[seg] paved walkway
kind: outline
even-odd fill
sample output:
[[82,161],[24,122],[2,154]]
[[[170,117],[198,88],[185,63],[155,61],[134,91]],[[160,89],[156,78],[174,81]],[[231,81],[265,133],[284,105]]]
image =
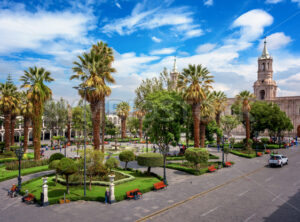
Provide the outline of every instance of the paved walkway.
[[[118,202],[112,205],[104,205],[104,203],[79,201],[63,205],[52,205],[47,207],[29,206],[20,202],[20,199],[11,199],[6,196],[9,185],[16,181],[16,179],[7,181],[0,183],[0,211],[1,221],[47,221],[51,222],[60,220],[67,221],[135,221],[159,210],[188,199],[189,198],[203,192],[208,191],[225,184],[248,173],[255,172],[265,166],[267,162],[268,156],[266,155],[260,158],[250,159],[242,158],[229,154],[227,159],[236,163],[233,167],[221,169],[214,173],[197,176],[190,175],[176,170],[167,169],[167,176],[169,184],[168,189],[161,191],[145,193],[142,199],[135,201],[136,200]],[[153,172],[162,175],[163,171],[162,168],[153,168]],[[131,162],[128,167],[146,169],[137,166],[135,162]],[[24,181],[38,175],[36,175],[25,176]],[[218,155],[222,153],[217,153],[215,149],[211,149],[211,153]],[[296,149],[287,151],[291,153],[296,152]],[[48,172],[44,172],[39,175],[43,175]]]

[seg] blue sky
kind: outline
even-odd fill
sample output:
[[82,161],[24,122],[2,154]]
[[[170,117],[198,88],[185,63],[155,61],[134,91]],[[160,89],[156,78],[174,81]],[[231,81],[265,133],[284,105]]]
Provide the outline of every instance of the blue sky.
[[76,56],[89,49],[91,45],[101,40],[105,42],[114,49],[115,61],[113,65],[118,71],[114,75],[117,82],[113,87],[112,94],[109,99],[116,102],[122,100],[133,101],[135,88],[139,85],[142,79],[158,76],[164,67],[171,70],[174,56],[177,55],[178,67],[179,72],[190,64],[204,64],[215,77],[214,86],[216,90],[223,90],[230,98],[243,89],[251,90],[257,75],[257,57],[261,54],[263,38],[267,36],[269,52],[274,57],[274,79],[278,82],[280,96],[287,96],[300,95],[299,85],[300,81],[300,0],[191,0],[187,1],[179,0],[147,0],[143,1],[123,0],[110,0],[67,1],[59,0],[13,1],[5,0],[0,2],[0,81],[5,81],[7,74],[11,74],[16,83],[24,70],[31,66],[42,66],[51,72],[56,81],[50,84],[55,99],[62,97],[73,103],[78,99],[78,95],[72,87],[76,85],[75,81],[70,82],[69,78],[72,73],[72,62],[76,60]]

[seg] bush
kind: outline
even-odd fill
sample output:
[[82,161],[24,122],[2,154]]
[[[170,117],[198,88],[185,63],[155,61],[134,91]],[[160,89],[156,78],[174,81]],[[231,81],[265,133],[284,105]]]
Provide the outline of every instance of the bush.
[[[25,169],[35,167],[41,166],[48,165],[49,161],[47,160],[41,160],[35,161],[31,160],[27,160],[25,161],[21,161],[21,169]],[[5,163],[5,169],[8,170],[18,170],[19,166],[19,162],[17,161],[12,161],[14,162],[9,162]]]
[[207,150],[204,148],[188,148],[185,152],[185,158],[190,162],[194,163],[196,169],[199,165],[201,163],[207,163],[209,158],[209,154]]
[[108,159],[107,159],[105,163],[105,166],[110,170],[114,168],[117,168],[119,166],[119,162],[116,158],[112,157]]
[[7,151],[3,153],[3,156],[8,157],[15,157],[16,156],[14,151]]
[[[253,141],[254,140],[250,139],[248,141],[249,147],[252,147]],[[245,146],[246,142],[246,138],[243,139],[243,143]]]
[[125,162],[125,169],[127,169],[127,166],[128,162],[133,161],[135,160],[135,156],[133,152],[129,150],[124,150],[126,151],[122,151],[119,155],[119,157],[120,161]]
[[51,162],[55,160],[60,160],[65,157],[63,154],[59,153],[55,153],[51,155],[49,159],[49,162]]
[[151,167],[159,167],[163,165],[163,156],[161,154],[157,153],[145,153],[143,154],[139,154],[141,155],[137,156],[137,161],[138,165],[143,166],[147,166],[148,168],[148,174],[150,174]]
[[268,138],[262,138],[260,139],[263,144],[268,144],[270,141],[270,139]]
[[255,152],[254,154],[247,154],[234,150],[230,150],[230,154],[231,153],[238,156],[248,158],[252,158],[256,157],[256,156]]
[[77,172],[78,170],[77,165],[72,159],[66,158],[62,158],[59,163],[58,166],[58,167],[60,174],[65,175],[66,179],[67,187],[67,192],[69,195],[69,176]]

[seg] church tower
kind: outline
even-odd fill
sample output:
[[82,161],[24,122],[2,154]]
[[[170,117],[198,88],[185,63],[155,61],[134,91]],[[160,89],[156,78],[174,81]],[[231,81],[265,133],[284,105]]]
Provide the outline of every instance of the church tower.
[[173,68],[171,72],[170,73],[172,88],[174,90],[176,90],[177,86],[177,84],[179,73],[177,70],[176,58],[175,56],[174,61]]
[[263,51],[261,57],[258,58],[258,71],[257,80],[254,84],[253,89],[254,87],[254,93],[257,99],[260,100],[272,100],[276,98],[277,88],[276,82],[273,79],[273,69],[272,62],[273,64],[273,59],[269,54],[268,50],[267,49],[267,43],[265,38]]

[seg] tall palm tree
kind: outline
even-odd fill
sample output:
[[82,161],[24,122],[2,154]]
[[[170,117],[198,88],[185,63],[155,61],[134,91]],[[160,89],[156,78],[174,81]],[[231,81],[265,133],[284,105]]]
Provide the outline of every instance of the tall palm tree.
[[11,140],[10,139],[11,135],[10,130],[11,132],[11,110],[17,108],[19,102],[18,100],[17,91],[17,87],[8,80],[4,83],[0,83],[0,108],[4,115],[4,119],[5,137],[4,136],[5,144],[5,148],[8,152],[10,149],[10,144]]
[[130,111],[130,107],[128,102],[122,102],[118,104],[116,110],[117,114],[121,119],[121,129],[122,135],[121,133],[122,139],[126,137],[126,120],[128,116]]
[[205,147],[205,133],[207,125],[215,118],[215,110],[214,97],[212,93],[208,92],[206,92],[206,98],[202,100],[200,107],[200,145],[201,147]]
[[200,105],[202,100],[206,98],[206,91],[213,87],[210,85],[213,81],[213,76],[209,75],[209,71],[201,65],[190,65],[179,75],[178,84],[178,88],[182,91],[183,97],[191,106],[192,110],[194,125],[194,146],[199,148],[199,136],[200,114]]
[[[227,103],[227,98],[223,91],[213,91],[212,96],[214,97],[215,115],[215,119],[218,126],[220,129],[220,125],[221,113],[226,109]],[[221,139],[219,135],[217,135],[217,145],[221,145],[220,144]]]
[[31,122],[33,111],[33,106],[31,102],[28,98],[28,93],[23,91],[21,94],[20,99],[21,99],[20,108],[20,113],[23,117],[24,136],[24,152],[25,154],[28,148],[28,139],[30,120]]
[[251,108],[250,101],[254,99],[255,97],[256,96],[248,91],[243,91],[236,95],[236,103],[241,105],[242,107],[243,120],[245,121],[246,135],[246,149],[251,149],[249,145],[250,133],[250,112]]
[[47,100],[51,99],[52,93],[51,89],[45,84],[54,81],[54,79],[50,77],[51,74],[43,68],[29,67],[27,72],[25,69],[23,76],[20,79],[23,83],[21,87],[26,88],[28,93],[27,97],[33,105],[33,113],[32,117],[33,125],[33,133],[34,155],[34,160],[40,160],[41,137],[42,117],[44,104]]
[[[10,131],[11,135],[10,137],[11,143],[10,141],[11,146],[13,146],[15,141],[15,136],[14,138],[15,132],[15,128],[17,120],[17,116],[20,114],[19,103],[18,106],[17,106],[11,110],[11,114],[10,129],[11,127]],[[17,92],[16,96],[19,102],[19,100],[20,94],[18,93]]]
[[[112,73],[116,72],[116,70],[115,69],[111,67],[114,60],[113,52],[112,48],[108,47],[108,45],[102,42],[102,41],[100,42],[99,42],[95,45],[93,45],[92,49],[101,59],[100,58],[100,63],[98,66],[97,72],[101,77],[103,80],[104,84],[108,83],[111,84],[115,83],[115,80],[111,74]],[[104,148],[105,128],[105,97],[110,95],[111,93],[111,89],[107,86],[106,91],[106,92],[103,96],[101,103],[101,112],[102,120],[101,118],[102,132],[102,138],[101,136],[102,142],[101,140],[102,146],[102,152],[104,152]]]
[[[114,83],[114,79],[111,75],[112,72],[115,72],[115,69],[111,68],[111,63],[112,61],[110,56],[106,57],[106,53],[110,55],[112,50],[105,44],[103,45],[99,43],[99,45],[93,49],[93,47],[89,53],[83,53],[83,55],[78,57],[80,61],[78,62],[74,62],[75,67],[73,67],[74,75],[72,75],[70,79],[80,79],[82,83],[80,85],[79,93],[82,98],[86,97],[87,100],[90,104],[92,115],[93,131],[93,135],[94,145],[95,149],[99,149],[100,143],[100,136],[101,111],[105,114],[105,97],[110,95],[111,91],[110,87],[106,85],[106,82],[110,83]],[[83,89],[86,88],[86,96]],[[102,45],[104,49],[100,51]],[[104,153],[104,146],[102,150]],[[102,115],[104,118],[106,116]]]

